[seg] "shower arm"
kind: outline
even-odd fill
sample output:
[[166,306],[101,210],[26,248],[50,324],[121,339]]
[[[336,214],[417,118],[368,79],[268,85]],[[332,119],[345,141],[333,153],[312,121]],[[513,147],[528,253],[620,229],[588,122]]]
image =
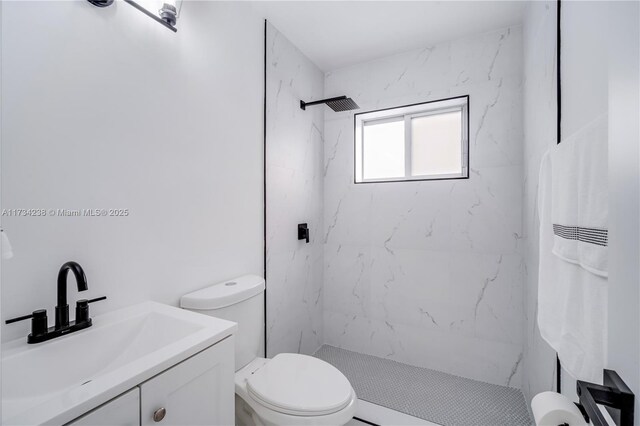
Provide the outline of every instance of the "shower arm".
[[327,103],[327,102],[343,100],[347,99],[347,96],[340,96],[338,97],[329,98],[325,99],[311,102],[305,102],[301,100],[300,101],[300,108],[305,111],[306,107],[306,106],[310,106]]

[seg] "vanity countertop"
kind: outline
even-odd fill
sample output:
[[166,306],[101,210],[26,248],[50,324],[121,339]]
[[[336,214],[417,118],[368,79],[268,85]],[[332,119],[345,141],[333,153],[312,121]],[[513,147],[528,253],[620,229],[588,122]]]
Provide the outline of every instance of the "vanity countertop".
[[25,337],[5,344],[2,348],[2,424],[12,425],[27,424],[63,424],[70,421],[203,350],[232,335],[237,329],[236,323],[153,302],[144,302],[139,304],[94,317],[92,326],[82,331],[39,344],[27,344]]

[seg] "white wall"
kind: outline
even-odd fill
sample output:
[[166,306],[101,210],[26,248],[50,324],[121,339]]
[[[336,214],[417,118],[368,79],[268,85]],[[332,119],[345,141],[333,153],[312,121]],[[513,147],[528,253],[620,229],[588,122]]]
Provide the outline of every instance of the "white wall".
[[640,133],[639,121],[640,113],[640,31],[640,8],[638,2],[617,2],[609,5],[608,15],[608,74],[609,144],[610,230],[610,265],[608,367],[617,371],[636,395],[635,416],[637,422],[640,417],[640,317],[638,309],[640,302],[640,290],[639,249],[640,227],[638,222],[640,217],[639,199],[640,195],[640,161],[639,157]]
[[358,112],[470,94],[470,180],[353,184],[353,112],[325,112],[325,341],[332,345],[497,384],[520,387],[522,378],[523,318],[522,258],[520,254],[522,189],[522,28],[514,27],[416,50],[326,73],[325,96],[349,95],[362,107]]
[[[275,28],[269,24],[267,30],[267,120],[266,143],[267,180],[267,350],[270,357],[282,352],[289,352],[311,354],[323,343],[322,301],[323,251],[322,233],[323,227],[322,209],[323,187],[322,171],[323,163],[323,134],[324,106],[311,107],[303,111],[300,107],[300,99],[307,101],[322,99],[324,74]],[[307,223],[311,232],[309,245],[297,239],[297,225],[301,223]]]
[[524,28],[524,169],[523,192],[524,281],[525,313],[524,367],[523,390],[528,401],[539,392],[555,389],[556,379],[556,354],[540,336],[537,320],[539,240],[539,218],[537,212],[537,199],[540,165],[543,154],[549,149],[556,145],[557,102],[556,49],[556,34],[557,6],[555,1],[529,2],[525,11]]
[[[13,242],[15,257],[2,263],[2,320],[46,307],[52,321],[58,268],[67,260],[75,260],[85,267],[90,290],[81,297],[108,296],[108,300],[91,306],[93,314],[149,299],[176,304],[182,294],[244,273],[263,273],[262,121],[263,79],[263,21],[248,4],[216,2],[184,2],[176,35],[122,1],[102,10],[84,1],[62,2],[3,2],[2,27],[2,208],[128,208],[131,214],[125,218],[2,217],[2,223]],[[3,339],[23,337],[28,333],[28,322],[1,327]],[[68,292],[71,303],[78,297],[74,288]]]

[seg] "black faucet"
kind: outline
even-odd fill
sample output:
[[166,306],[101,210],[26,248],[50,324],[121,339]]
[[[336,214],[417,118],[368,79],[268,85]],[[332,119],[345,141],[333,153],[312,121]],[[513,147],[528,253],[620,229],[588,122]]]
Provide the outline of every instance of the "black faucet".
[[67,300],[67,279],[68,271],[71,270],[75,276],[78,292],[85,291],[88,289],[86,276],[83,269],[77,262],[69,261],[62,265],[59,271],[57,281],[57,304],[55,308],[55,328],[58,329],[69,325],[69,306]]
[[46,309],[34,310],[32,314],[10,319],[5,322],[8,324],[30,318],[32,323],[31,332],[27,338],[27,343],[37,343],[49,340],[73,332],[89,327],[93,324],[89,314],[88,304],[98,301],[106,299],[106,296],[101,297],[89,300],[84,299],[76,301],[76,317],[74,321],[69,322],[69,306],[67,300],[67,277],[70,269],[74,274],[79,292],[88,290],[86,277],[83,269],[77,262],[69,261],[62,265],[59,271],[57,282],[57,305],[55,308],[55,327],[48,327],[48,321]]

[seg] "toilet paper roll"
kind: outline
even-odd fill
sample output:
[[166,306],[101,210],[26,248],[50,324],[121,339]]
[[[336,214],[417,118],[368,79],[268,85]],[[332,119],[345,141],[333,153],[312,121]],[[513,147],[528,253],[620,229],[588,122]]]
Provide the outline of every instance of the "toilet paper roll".
[[583,426],[587,425],[580,411],[573,402],[566,397],[558,393],[549,391],[537,394],[532,400],[531,405],[533,415],[537,426],[556,426],[566,424],[570,426]]

